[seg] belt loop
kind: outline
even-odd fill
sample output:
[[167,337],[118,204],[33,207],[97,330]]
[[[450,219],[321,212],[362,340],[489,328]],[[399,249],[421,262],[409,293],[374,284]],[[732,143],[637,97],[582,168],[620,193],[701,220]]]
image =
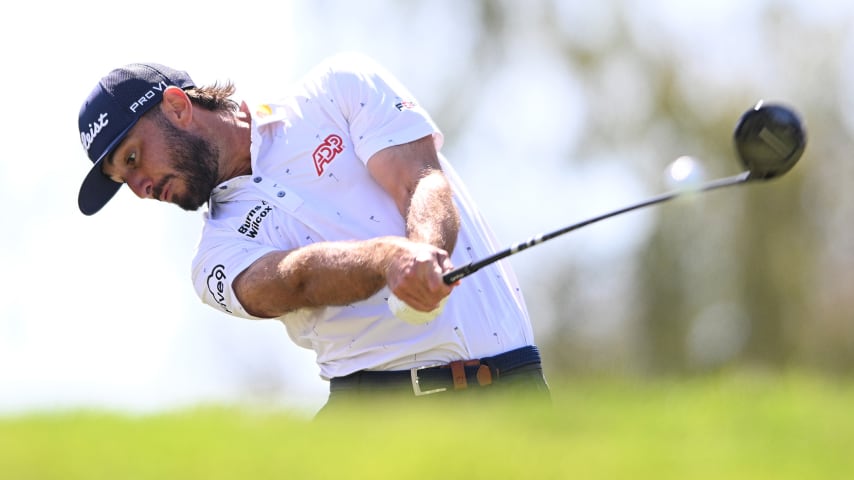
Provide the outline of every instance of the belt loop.
[[492,375],[491,368],[485,364],[481,364],[478,369],[476,374],[478,382],[480,386],[486,386],[492,384]]
[[451,371],[455,390],[458,390],[467,388],[467,382],[465,369],[463,361],[454,361],[449,364]]

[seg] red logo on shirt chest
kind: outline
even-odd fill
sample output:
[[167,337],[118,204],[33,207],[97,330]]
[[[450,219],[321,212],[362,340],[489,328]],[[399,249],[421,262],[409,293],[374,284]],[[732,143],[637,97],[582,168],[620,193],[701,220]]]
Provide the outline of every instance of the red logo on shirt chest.
[[335,157],[344,150],[344,143],[341,137],[336,134],[330,134],[315,150],[312,156],[318,176],[322,175],[326,164],[330,164]]

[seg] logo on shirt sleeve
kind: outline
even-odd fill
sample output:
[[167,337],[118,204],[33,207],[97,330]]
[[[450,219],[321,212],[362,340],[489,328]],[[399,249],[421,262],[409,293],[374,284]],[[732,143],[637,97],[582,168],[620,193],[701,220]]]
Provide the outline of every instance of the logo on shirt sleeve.
[[403,111],[405,109],[413,109],[417,107],[417,103],[411,100],[402,100],[402,101],[395,104],[395,106],[399,111]]
[[232,312],[228,307],[226,300],[225,293],[227,278],[224,265],[221,264],[214,267],[207,279],[207,284],[208,290],[211,295],[213,300],[227,313],[231,314]]
[[330,134],[315,150],[313,154],[313,159],[316,170],[318,176],[322,176],[326,165],[331,163],[337,155],[343,151],[344,147],[343,139],[338,134]]

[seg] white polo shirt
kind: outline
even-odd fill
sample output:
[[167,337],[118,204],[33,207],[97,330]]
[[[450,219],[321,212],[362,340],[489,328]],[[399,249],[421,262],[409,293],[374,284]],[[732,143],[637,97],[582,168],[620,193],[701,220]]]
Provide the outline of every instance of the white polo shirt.
[[[371,60],[358,54],[341,54],[326,60],[310,72],[284,100],[259,106],[253,114],[251,158],[253,174],[222,182],[213,192],[192,270],[195,289],[204,302],[229,314],[252,319],[239,302],[230,284],[234,278],[257,259],[271,251],[292,249],[322,241],[355,240],[392,235],[405,236],[404,221],[391,197],[371,178],[365,163],[378,150],[432,135],[439,149],[443,137],[428,114],[396,79]],[[386,303],[390,291],[386,287],[371,298],[345,306],[306,308],[280,317],[295,344],[315,350],[321,376],[327,379],[362,370],[395,370],[492,355],[534,343],[530,321],[515,277],[506,262],[499,262],[465,278],[450,296],[442,314],[425,325],[412,325],[393,316]],[[461,214],[461,229],[451,262],[458,267],[496,251],[493,237],[448,161],[440,154],[440,163],[453,188],[455,202]]]

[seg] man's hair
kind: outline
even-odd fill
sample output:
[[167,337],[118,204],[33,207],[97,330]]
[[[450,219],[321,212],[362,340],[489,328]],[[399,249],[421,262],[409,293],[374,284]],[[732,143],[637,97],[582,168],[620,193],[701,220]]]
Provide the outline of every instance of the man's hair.
[[230,97],[235,93],[236,89],[232,82],[228,81],[222,85],[216,82],[209,86],[195,87],[189,88],[185,90],[193,104],[212,111],[237,111],[239,107],[238,103]]

